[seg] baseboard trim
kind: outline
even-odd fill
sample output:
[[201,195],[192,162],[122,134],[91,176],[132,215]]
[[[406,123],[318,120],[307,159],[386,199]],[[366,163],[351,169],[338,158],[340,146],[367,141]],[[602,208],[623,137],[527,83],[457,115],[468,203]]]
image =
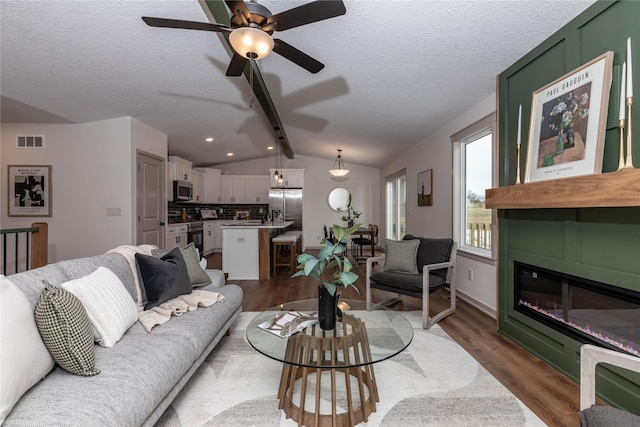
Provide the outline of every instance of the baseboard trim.
[[463,292],[458,289],[456,289],[457,298],[462,300],[473,306],[486,314],[495,319],[497,319],[497,313],[495,309],[493,309],[480,301],[469,295]]

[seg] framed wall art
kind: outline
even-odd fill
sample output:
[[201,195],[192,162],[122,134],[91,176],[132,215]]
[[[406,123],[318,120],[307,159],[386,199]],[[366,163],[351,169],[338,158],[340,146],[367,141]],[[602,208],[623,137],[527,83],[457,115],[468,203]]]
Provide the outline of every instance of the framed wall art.
[[51,166],[34,166],[28,165],[22,166],[10,165],[8,168],[8,196],[9,216],[28,216],[33,217],[48,216],[52,216],[51,181]]
[[418,206],[432,206],[433,202],[432,195],[432,169],[428,169],[418,174]]
[[533,93],[525,176],[524,183],[576,176],[601,173],[602,169],[606,123],[612,74],[613,52],[609,51],[543,87]]

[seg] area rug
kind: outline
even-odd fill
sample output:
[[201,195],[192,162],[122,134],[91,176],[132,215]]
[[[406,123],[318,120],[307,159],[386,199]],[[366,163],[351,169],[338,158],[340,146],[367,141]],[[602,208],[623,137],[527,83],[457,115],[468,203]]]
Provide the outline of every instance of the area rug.
[[[414,328],[414,339],[406,350],[393,358],[374,365],[380,400],[374,413],[361,426],[415,427],[420,426],[545,426],[540,419],[481,366],[437,325],[428,330],[421,329],[421,312],[402,312]],[[297,426],[278,409],[277,392],[283,365],[256,352],[246,341],[244,330],[256,312],[244,312],[232,327],[231,334],[225,337],[209,356],[157,423],[155,427],[234,426]]]

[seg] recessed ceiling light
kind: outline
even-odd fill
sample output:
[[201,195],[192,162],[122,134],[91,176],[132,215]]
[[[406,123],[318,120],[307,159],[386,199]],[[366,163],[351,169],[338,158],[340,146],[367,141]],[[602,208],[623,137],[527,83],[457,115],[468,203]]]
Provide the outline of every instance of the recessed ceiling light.
[[274,146],[267,146],[267,150],[273,150],[274,148]]
[[226,156],[230,157],[234,155],[234,153],[232,152],[228,152],[227,151]]
[[213,142],[214,140],[214,138],[212,137],[209,137],[205,138],[205,141],[208,142]]

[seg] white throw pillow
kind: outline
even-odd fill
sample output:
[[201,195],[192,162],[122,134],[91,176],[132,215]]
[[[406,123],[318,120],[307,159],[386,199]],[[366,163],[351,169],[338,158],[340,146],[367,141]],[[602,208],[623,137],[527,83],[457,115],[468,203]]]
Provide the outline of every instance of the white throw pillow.
[[1,425],[15,404],[25,392],[42,379],[54,366],[54,361],[44,344],[41,338],[35,323],[32,306],[19,288],[12,282],[4,276],[0,274],[0,399],[0,423]]
[[137,320],[138,316],[136,305],[120,279],[110,270],[104,267],[98,267],[94,272],[86,276],[63,283],[62,288],[74,294],[83,304],[94,329],[95,341],[103,347],[112,347]]

